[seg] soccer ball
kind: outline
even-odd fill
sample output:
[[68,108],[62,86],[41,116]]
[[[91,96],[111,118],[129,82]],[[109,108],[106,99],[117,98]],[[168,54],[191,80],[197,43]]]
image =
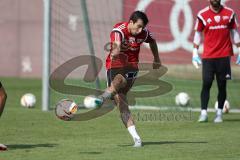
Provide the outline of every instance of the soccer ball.
[[3,145],[5,144],[0,144],[0,151],[6,151],[7,150],[7,146]]
[[35,106],[36,102],[36,97],[31,93],[26,93],[28,94],[24,94],[21,98],[20,102],[23,107],[29,108],[33,108]]
[[76,103],[71,100],[67,99],[62,99],[64,100],[59,101],[56,106],[55,111],[56,116],[60,119],[63,120],[67,121],[72,119],[76,113],[78,109],[78,107]]
[[[229,113],[230,108],[230,104],[228,100],[225,100],[222,112],[225,113]],[[219,109],[218,108],[218,101],[216,101],[215,104],[215,110]]]
[[92,95],[88,95],[90,96],[86,96],[84,99],[84,104],[85,108],[91,109],[95,108],[99,106],[98,101],[99,103],[99,100],[96,96]]
[[188,94],[184,92],[181,92],[177,94],[175,98],[175,101],[176,105],[181,106],[187,106],[189,104],[190,98]]

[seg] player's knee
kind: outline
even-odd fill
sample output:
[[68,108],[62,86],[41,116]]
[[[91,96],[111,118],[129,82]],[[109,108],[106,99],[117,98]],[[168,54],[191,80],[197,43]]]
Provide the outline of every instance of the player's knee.
[[128,107],[128,103],[126,98],[125,95],[121,94],[116,94],[114,97],[115,102],[119,108],[120,112],[122,112],[129,111]]
[[118,106],[120,102],[120,98],[119,94],[117,94],[114,96],[114,100],[117,106]]
[[212,80],[204,80],[203,83],[203,89],[210,89],[212,85]]
[[117,74],[114,79],[113,82],[112,82],[115,87],[119,87],[122,88],[126,86],[127,85],[127,81],[121,74]]

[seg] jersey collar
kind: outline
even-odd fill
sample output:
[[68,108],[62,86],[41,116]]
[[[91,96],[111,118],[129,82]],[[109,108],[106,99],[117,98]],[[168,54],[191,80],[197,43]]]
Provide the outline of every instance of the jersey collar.
[[215,14],[219,14],[222,10],[223,9],[223,5],[221,5],[221,7],[219,11],[217,12],[211,8],[210,4],[209,7],[209,8],[211,12]]

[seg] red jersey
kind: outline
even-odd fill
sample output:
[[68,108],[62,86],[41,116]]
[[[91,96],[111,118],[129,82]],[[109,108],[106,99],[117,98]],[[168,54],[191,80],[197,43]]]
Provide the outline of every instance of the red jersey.
[[216,13],[208,6],[200,11],[198,14],[196,23],[195,28],[196,32],[197,31],[203,32],[204,36],[204,49],[202,57],[203,59],[212,58],[219,58],[223,57],[232,56],[233,54],[233,50],[232,46],[230,33],[231,29],[236,29],[237,27],[236,17],[234,11],[226,6],[222,6],[222,9],[217,13]]
[[115,25],[111,33],[110,34],[111,44],[115,41],[117,40],[121,42],[120,54],[113,60],[110,59],[110,55],[114,46],[111,45],[110,53],[108,55],[106,61],[106,69],[115,68],[120,68],[128,66],[129,67],[138,68],[140,45],[144,42],[149,43],[153,41],[152,35],[151,34],[148,30],[147,28],[144,28],[141,33],[135,36],[130,34],[127,27],[128,25],[127,21],[122,23],[119,23]]

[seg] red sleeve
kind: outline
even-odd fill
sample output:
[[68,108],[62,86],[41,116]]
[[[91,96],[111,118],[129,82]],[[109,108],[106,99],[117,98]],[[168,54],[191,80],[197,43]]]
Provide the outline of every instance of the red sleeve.
[[204,25],[201,19],[197,18],[195,26],[194,30],[195,28],[195,32],[196,31],[202,32],[203,31],[205,26]]
[[122,42],[122,38],[121,33],[117,31],[113,31],[112,33],[111,31],[110,38],[110,52],[112,52],[112,50],[117,46],[114,46],[114,42],[118,41],[121,42]]
[[232,19],[231,19],[229,27],[231,28],[229,29],[237,29],[238,27],[237,18],[236,20],[236,15],[235,13]]
[[121,33],[117,32],[118,31],[115,31],[111,32],[110,36],[111,42],[119,41],[122,42],[122,38]]
[[154,41],[154,39],[152,33],[148,30],[146,28],[146,33],[147,31],[146,35],[146,39],[143,41],[146,43],[150,43]]

